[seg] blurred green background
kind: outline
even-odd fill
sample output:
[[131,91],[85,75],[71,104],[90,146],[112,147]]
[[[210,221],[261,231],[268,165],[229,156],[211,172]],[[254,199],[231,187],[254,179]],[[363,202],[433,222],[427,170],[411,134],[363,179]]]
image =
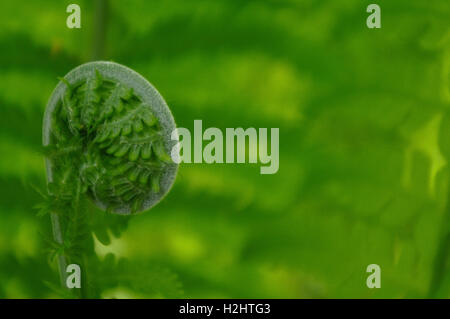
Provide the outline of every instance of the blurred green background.
[[[178,126],[192,128],[194,119],[203,119],[203,127],[280,127],[280,169],[276,175],[259,175],[259,164],[182,164],[172,192],[154,209],[132,218],[124,235],[107,247],[96,241],[96,252],[101,258],[110,252],[147,274],[134,285],[110,287],[102,297],[221,298],[393,298],[450,297],[450,214],[447,207],[448,157],[442,150],[448,139],[440,133],[450,103],[450,2],[444,0],[376,1],[381,7],[382,29],[366,28],[366,6],[373,1],[350,0],[186,1],[76,1],[81,7],[82,29],[66,28],[66,6],[74,1],[0,1],[0,298],[51,298],[56,296],[47,282],[58,282],[57,269],[46,253],[45,231],[50,227],[49,217],[38,218],[34,209],[40,198],[30,185],[45,185],[44,161],[40,152],[43,111],[58,78],[79,64],[98,58],[125,64],[145,76],[159,90],[171,108]],[[366,288],[366,266],[373,263],[381,265],[381,289]]]

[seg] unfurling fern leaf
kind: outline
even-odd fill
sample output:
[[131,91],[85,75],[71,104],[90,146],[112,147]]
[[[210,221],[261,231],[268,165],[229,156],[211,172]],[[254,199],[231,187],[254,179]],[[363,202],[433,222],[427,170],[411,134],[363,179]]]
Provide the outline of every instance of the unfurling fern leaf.
[[[93,243],[91,234],[95,233],[98,240],[105,244],[110,243],[109,231],[118,236],[126,222],[123,218],[114,221],[109,213],[128,214],[140,212],[157,204],[171,188],[177,171],[177,166],[167,154],[176,141],[172,141],[171,133],[176,128],[171,113],[159,93],[141,76],[128,68],[111,62],[93,62],[82,65],[68,73],[61,81],[53,93],[47,106],[44,120],[43,139],[46,157],[49,194],[44,204],[40,205],[41,212],[51,212],[55,235],[55,245],[58,255],[68,262],[84,263],[83,254],[93,253]],[[107,212],[94,212],[90,209],[87,198]]]
[[[54,92],[47,111],[46,119],[53,119],[43,127],[52,132],[45,138],[43,143],[56,148],[54,153],[60,155],[49,158],[51,171],[60,168],[68,155],[63,150],[73,150],[73,141],[77,138],[78,153],[70,154],[70,159],[77,158],[71,165],[77,167],[84,184],[88,187],[88,194],[103,208],[114,206],[114,211],[121,213],[137,212],[156,204],[170,188],[175,177],[177,166],[167,154],[173,143],[170,133],[176,128],[169,110],[158,93],[147,81],[130,69],[110,62],[95,62],[83,65],[66,75]],[[125,177],[136,184],[134,191],[126,196],[118,196],[111,200],[115,193],[111,191],[111,181]],[[119,175],[113,174],[119,164],[128,168]],[[116,158],[120,160],[111,161]]]

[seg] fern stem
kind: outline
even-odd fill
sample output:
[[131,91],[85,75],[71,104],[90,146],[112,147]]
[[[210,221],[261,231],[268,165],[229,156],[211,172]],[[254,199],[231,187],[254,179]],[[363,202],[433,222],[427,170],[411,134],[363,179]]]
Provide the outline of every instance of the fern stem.
[[[59,217],[56,213],[51,213],[51,219],[53,235],[54,239],[58,244],[63,245],[63,238],[61,230],[61,226],[60,222]],[[58,257],[58,265],[60,277],[61,285],[63,288],[67,288],[66,285],[66,272],[67,262],[65,256],[62,254],[58,254],[57,259]]]
[[109,5],[107,0],[97,0],[95,3],[94,26],[93,35],[93,40],[91,58],[93,60],[99,60],[104,59],[106,37],[107,29],[108,11]]
[[437,249],[435,257],[433,263],[433,267],[430,284],[428,292],[428,298],[436,298],[440,290],[442,281],[446,274],[446,269],[447,261],[450,255],[450,229],[449,225],[450,217],[450,178],[447,187],[447,196],[445,209],[443,219],[442,227],[439,236],[439,240]]

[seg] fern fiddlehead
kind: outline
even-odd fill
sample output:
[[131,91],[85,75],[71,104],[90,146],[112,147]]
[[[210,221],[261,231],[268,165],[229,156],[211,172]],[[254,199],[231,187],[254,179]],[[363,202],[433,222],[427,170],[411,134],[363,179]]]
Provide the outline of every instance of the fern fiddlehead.
[[45,112],[43,128],[43,143],[46,149],[46,164],[50,203],[47,208],[52,214],[53,229],[59,257],[61,274],[68,257],[78,261],[77,253],[86,248],[82,245],[89,245],[89,232],[96,229],[91,229],[85,207],[87,198],[103,210],[114,213],[125,215],[133,214],[150,208],[157,204],[169,191],[175,179],[177,167],[168,154],[174,142],[171,138],[171,133],[176,128],[172,115],[166,104],[154,87],[141,76],[127,67],[111,62],[92,62],[77,67],[61,79],[51,96]]

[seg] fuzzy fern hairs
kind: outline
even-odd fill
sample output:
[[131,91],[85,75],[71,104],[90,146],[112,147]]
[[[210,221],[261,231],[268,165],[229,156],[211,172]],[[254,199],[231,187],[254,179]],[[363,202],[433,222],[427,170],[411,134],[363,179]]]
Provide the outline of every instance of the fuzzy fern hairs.
[[92,62],[81,65],[69,72],[58,84],[51,96],[45,112],[43,128],[43,144],[48,148],[46,162],[48,182],[55,185],[59,190],[79,184],[76,190],[67,189],[68,192],[74,191],[88,196],[101,208],[115,213],[124,214],[135,213],[153,207],[168,193],[174,181],[178,165],[173,162],[168,154],[176,141],[171,141],[171,134],[175,127],[174,119],[163,98],[151,84],[136,72],[124,66],[111,62]]

